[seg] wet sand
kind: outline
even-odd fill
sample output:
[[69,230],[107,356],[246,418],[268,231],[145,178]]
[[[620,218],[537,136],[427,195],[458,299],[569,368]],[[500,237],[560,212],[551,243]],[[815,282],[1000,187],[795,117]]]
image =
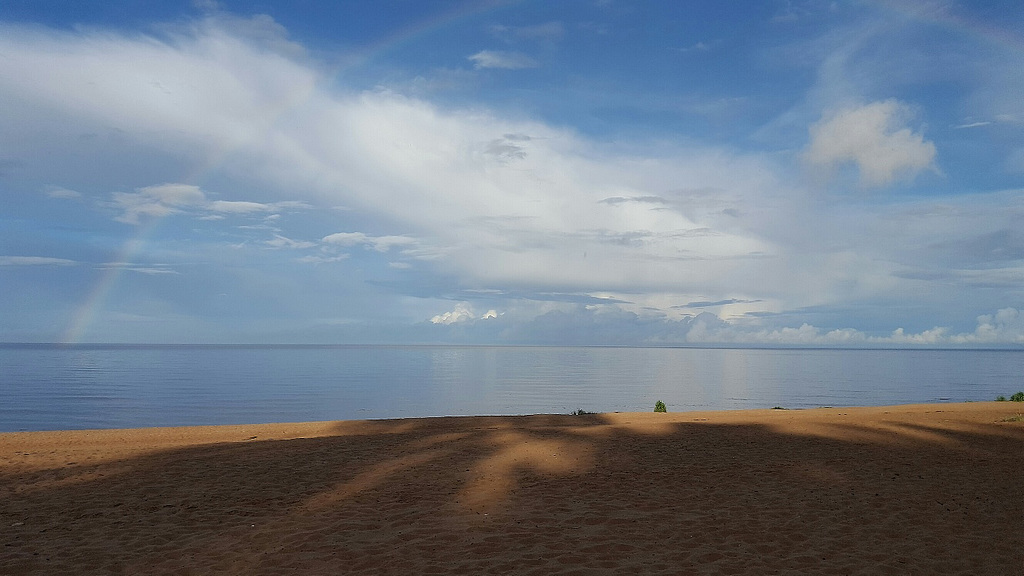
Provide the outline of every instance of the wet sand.
[[1024,417],[1024,406],[1013,401],[872,408],[419,419],[211,427],[0,434],[0,574],[923,574],[1024,575]]

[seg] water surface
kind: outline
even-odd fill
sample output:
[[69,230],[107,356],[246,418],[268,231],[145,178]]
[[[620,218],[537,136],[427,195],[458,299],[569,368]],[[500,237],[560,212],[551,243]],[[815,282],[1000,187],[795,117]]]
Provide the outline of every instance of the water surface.
[[459,415],[565,413],[580,409],[593,412],[650,411],[657,400],[665,401],[670,411],[785,407],[789,408],[989,400],[1024,388],[1024,351],[944,350],[864,350],[401,346],[48,346],[0,345],[0,431],[225,424]]

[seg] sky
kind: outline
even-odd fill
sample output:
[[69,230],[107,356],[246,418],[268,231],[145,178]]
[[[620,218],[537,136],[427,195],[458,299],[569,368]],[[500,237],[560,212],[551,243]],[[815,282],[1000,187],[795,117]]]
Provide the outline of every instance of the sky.
[[111,1],[4,0],[0,19],[0,342],[121,343],[280,343],[993,347],[1024,346],[1024,5],[1017,0],[901,2],[770,0],[744,2],[415,0]]

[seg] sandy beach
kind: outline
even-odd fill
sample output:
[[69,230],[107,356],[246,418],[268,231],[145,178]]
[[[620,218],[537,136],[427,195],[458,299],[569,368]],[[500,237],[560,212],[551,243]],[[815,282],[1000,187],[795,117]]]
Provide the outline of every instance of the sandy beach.
[[1013,401],[871,408],[448,418],[207,427],[0,434],[0,574],[768,574],[1024,574],[1024,417],[1024,406]]

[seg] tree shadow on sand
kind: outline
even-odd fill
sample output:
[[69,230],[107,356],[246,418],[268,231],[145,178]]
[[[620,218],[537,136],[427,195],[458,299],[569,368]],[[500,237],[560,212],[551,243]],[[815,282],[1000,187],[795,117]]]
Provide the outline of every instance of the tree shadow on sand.
[[773,425],[658,420],[648,414],[435,419],[337,423],[330,436],[196,445],[95,464],[69,463],[36,470],[0,466],[0,574],[279,574],[425,574],[714,573],[729,574],[1013,574],[1024,565],[1024,425],[997,423],[956,426],[876,421],[866,425],[834,419],[798,428]]

